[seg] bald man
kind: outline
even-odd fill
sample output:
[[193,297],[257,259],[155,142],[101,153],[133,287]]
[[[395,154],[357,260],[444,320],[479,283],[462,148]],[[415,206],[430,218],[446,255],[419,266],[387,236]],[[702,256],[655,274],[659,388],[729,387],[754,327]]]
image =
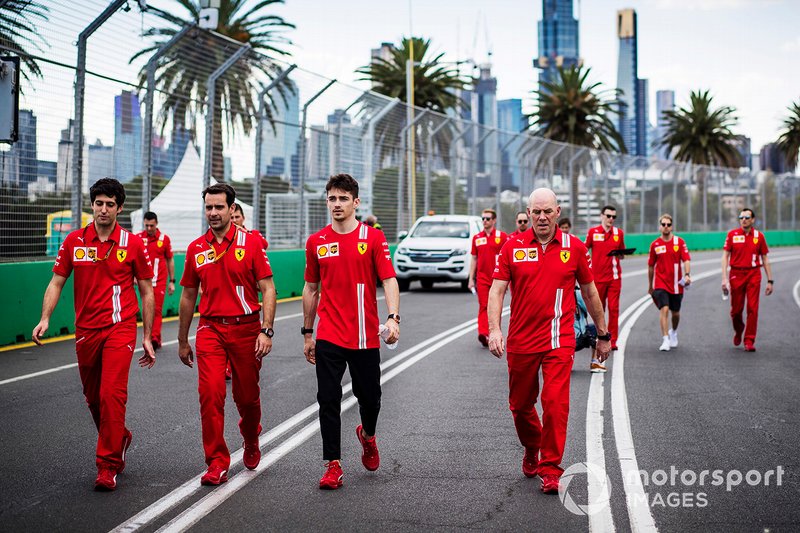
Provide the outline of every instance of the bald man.
[[[527,211],[532,227],[507,243],[500,252],[488,300],[489,350],[499,359],[506,350],[509,375],[509,404],[519,439],[525,449],[522,464],[523,474],[527,477],[541,476],[541,490],[549,495],[558,493],[569,411],[570,377],[575,349],[574,316],[576,303],[574,288],[577,280],[589,312],[597,328],[597,358],[602,362],[608,357],[611,347],[603,309],[590,269],[587,249],[581,240],[558,229],[556,223],[562,213],[553,190],[541,188],[530,194]],[[501,329],[501,313],[505,294],[510,282],[513,286],[507,343]],[[541,394],[543,424],[539,419],[534,405],[539,394],[539,371],[541,367],[543,379]]]

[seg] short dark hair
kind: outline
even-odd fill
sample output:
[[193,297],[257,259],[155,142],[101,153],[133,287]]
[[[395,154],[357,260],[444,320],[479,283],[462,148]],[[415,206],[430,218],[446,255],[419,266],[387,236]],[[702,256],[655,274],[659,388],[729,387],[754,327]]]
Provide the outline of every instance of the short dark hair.
[[117,179],[105,177],[100,179],[90,187],[90,200],[93,203],[98,195],[104,195],[114,199],[117,204],[121,206],[125,203],[126,196],[124,187]]
[[244,217],[244,213],[242,208],[240,204],[235,202],[231,205],[233,213],[234,212],[241,212],[243,217]]
[[751,215],[751,216],[754,220],[756,217],[754,212],[753,209],[752,209],[748,207],[744,207],[740,212],[749,211]]
[[226,194],[226,202],[229,207],[234,203],[236,196],[235,189],[231,186],[225,183],[216,183],[208,187],[202,192],[202,196],[205,201],[206,194]]
[[157,214],[151,211],[147,211],[149,212],[144,213],[143,219],[146,220],[153,220],[157,222],[158,222],[158,219]]
[[515,216],[515,220],[518,216],[522,214],[529,218],[528,215],[527,211],[518,211]]
[[565,224],[567,224],[571,229],[572,225],[570,218],[566,217],[564,217],[560,219],[557,224],[559,227]]
[[325,188],[326,193],[333,189],[338,189],[346,192],[352,194],[354,199],[359,197],[359,187],[358,183],[351,175],[342,173],[330,176]]
[[611,210],[616,212],[617,210],[618,209],[614,206],[610,205],[605,205],[601,210],[601,214],[604,214],[606,210]]

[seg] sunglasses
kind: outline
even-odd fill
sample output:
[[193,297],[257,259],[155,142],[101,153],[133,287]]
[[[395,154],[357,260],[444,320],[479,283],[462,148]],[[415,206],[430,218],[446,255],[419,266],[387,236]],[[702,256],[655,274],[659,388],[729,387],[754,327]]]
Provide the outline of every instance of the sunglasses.
[[670,227],[674,224],[670,223],[661,223],[661,226],[664,227]]
[[528,220],[526,219],[524,220],[517,220],[516,223],[519,224],[527,224],[528,222]]
[[604,216],[611,219],[616,219],[617,217],[617,215],[615,215],[605,214]]
[[482,220],[487,221],[493,220],[493,217],[482,217],[481,216]]
[[738,219],[741,220],[749,220],[753,217],[749,216],[739,216]]

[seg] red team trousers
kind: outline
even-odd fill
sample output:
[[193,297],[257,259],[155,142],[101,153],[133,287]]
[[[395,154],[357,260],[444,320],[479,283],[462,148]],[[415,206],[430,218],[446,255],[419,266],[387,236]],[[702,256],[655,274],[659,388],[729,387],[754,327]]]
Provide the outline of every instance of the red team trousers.
[[116,468],[122,467],[123,439],[126,433],[125,421],[126,411],[128,377],[137,336],[135,316],[106,328],[94,329],[76,328],[75,338],[79,372],[86,401],[98,431],[98,438],[96,450],[96,463],[98,467],[105,466]]
[[[535,457],[539,457],[538,465],[539,475],[552,474],[560,476],[563,470],[560,466],[563,457],[567,428],[569,409],[570,380],[574,354],[574,347],[568,347],[535,354],[507,354],[509,374],[509,406],[512,413],[518,437],[523,446]],[[541,367],[543,378],[543,386],[541,390],[541,398],[543,417],[541,423],[535,407],[540,390],[538,373]]]
[[607,282],[594,282],[598,291],[599,297],[604,309],[608,308],[608,331],[612,334],[611,343],[612,347],[616,347],[618,336],[619,308],[621,289],[621,280],[614,280]]
[[[731,315],[734,331],[740,334],[744,331],[744,343],[754,344],[756,339],[761,280],[761,268],[734,268],[730,270],[729,281],[730,285]],[[747,313],[746,324],[743,318],[743,313],[746,299]]]
[[160,345],[162,344],[161,334],[162,326],[162,321],[163,307],[166,291],[166,284],[159,283],[158,285],[154,287],[154,319],[151,334],[151,341],[156,342]]
[[230,453],[224,438],[224,409],[226,394],[225,368],[229,364],[233,375],[232,384],[232,394],[240,416],[239,429],[246,443],[256,442],[261,432],[261,411],[259,377],[262,362],[255,357],[255,344],[261,328],[260,321],[243,324],[222,324],[201,317],[197,328],[196,343],[203,445],[206,464],[220,467],[226,471],[230,465]]
[[475,286],[479,304],[478,319],[477,325],[478,327],[478,334],[483,335],[488,337],[489,333],[487,309],[489,293],[492,283],[491,277],[486,278],[479,276],[475,276],[477,277]]

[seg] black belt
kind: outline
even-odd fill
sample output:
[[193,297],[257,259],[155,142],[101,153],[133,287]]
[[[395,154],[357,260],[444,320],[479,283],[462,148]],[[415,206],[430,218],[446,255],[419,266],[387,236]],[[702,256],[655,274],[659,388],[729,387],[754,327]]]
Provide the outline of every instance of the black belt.
[[260,320],[260,317],[258,312],[247,315],[243,315],[230,317],[226,317],[204,316],[200,318],[203,319],[222,324],[230,325],[233,324],[244,324],[256,322]]

